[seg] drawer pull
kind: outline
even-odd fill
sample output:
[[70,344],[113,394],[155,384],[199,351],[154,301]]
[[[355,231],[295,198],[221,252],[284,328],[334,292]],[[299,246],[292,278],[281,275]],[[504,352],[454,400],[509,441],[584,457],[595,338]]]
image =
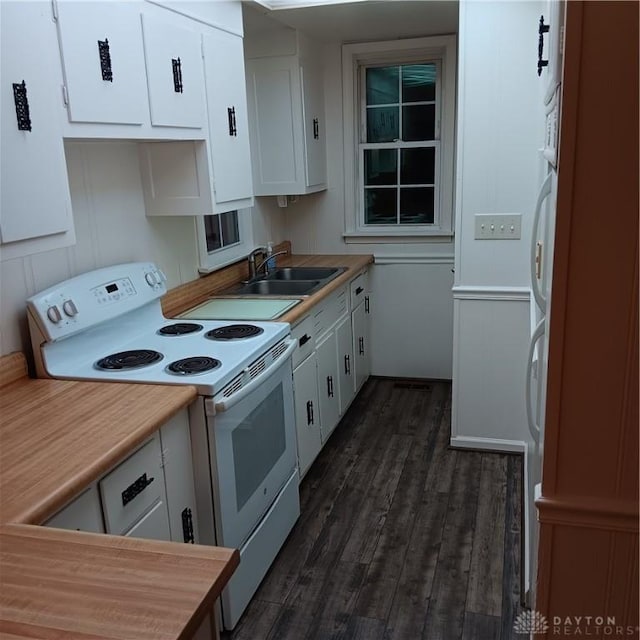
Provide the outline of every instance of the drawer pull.
[[344,357],[345,369],[345,374],[350,376],[351,372],[350,361],[350,356],[346,353]]
[[299,346],[301,347],[311,340],[311,338],[308,334],[304,334],[299,340]]
[[365,296],[365,313],[370,313],[370,300],[369,296]]
[[355,291],[355,294],[358,295],[362,293],[363,292],[363,288],[361,287],[357,287]]
[[192,511],[190,508],[185,508],[181,514],[182,519],[183,535],[184,542],[194,544],[193,520]]
[[327,389],[328,397],[334,397],[333,377],[331,376],[327,376]]
[[307,424],[309,425],[313,425],[314,423],[314,418],[313,403],[311,400],[307,402]]
[[359,340],[359,353],[360,355],[364,355],[365,351],[364,346],[364,337],[359,337],[358,342]]
[[122,499],[122,503],[124,507],[130,502],[155,480],[153,477],[147,478],[147,474],[144,473],[121,493]]

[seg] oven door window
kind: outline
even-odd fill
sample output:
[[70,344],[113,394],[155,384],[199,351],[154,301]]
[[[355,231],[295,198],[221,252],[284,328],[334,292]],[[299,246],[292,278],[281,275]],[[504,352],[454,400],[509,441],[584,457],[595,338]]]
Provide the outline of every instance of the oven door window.
[[249,499],[259,488],[284,452],[286,447],[285,420],[282,386],[279,386],[269,394],[265,400],[234,428],[231,435],[235,473],[236,505],[238,512],[242,509]]

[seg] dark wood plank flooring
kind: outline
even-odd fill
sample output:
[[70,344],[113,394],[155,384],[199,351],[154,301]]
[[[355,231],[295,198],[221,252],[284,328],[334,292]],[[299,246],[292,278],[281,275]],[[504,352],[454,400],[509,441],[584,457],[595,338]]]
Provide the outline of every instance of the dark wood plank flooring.
[[519,456],[449,449],[451,384],[444,382],[414,382],[370,378],[301,484],[302,515],[233,634],[223,633],[224,640],[506,640],[510,638],[520,599],[521,461]]

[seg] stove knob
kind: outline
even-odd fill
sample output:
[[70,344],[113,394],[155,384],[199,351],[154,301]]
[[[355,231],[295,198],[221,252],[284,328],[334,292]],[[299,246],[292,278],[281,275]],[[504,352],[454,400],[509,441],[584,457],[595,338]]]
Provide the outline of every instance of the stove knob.
[[55,324],[59,323],[62,319],[60,311],[56,305],[51,305],[47,310],[47,316],[51,322]]
[[149,272],[145,274],[145,279],[147,283],[150,287],[153,287],[158,284],[157,278],[154,272]]
[[78,314],[78,310],[74,302],[70,299],[64,302],[62,306],[64,312],[67,316],[72,317],[76,316]]
[[157,278],[159,283],[166,282],[167,280],[166,276],[162,270],[158,269],[154,272]]

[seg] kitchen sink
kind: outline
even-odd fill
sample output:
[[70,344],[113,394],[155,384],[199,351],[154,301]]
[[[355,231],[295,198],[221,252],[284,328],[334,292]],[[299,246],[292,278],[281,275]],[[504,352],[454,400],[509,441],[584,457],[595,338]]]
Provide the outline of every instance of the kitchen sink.
[[289,281],[312,280],[330,280],[346,270],[344,267],[339,268],[307,267],[283,267],[275,270],[265,277],[266,280],[274,281]]
[[273,295],[277,296],[286,295],[307,295],[319,288],[320,280],[287,280],[289,281],[263,279],[246,284],[230,293],[237,295]]
[[268,274],[224,293],[228,295],[237,296],[307,296],[314,293],[339,275],[346,271],[346,267],[281,267]]

